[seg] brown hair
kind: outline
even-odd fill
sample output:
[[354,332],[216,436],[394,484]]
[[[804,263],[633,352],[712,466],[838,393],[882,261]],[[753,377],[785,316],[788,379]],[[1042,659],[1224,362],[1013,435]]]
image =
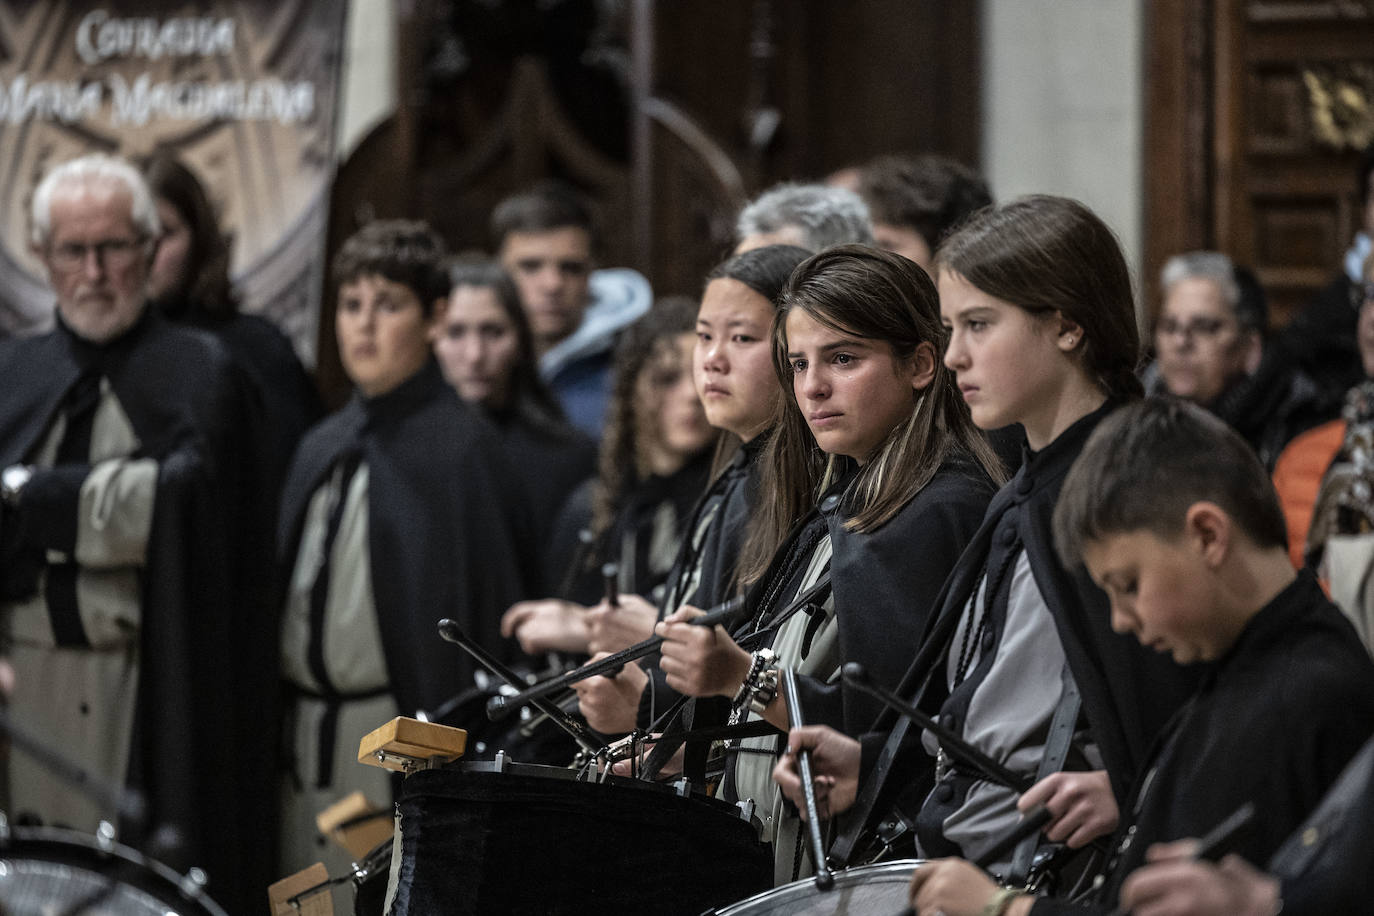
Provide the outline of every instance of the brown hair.
[[987,184],[977,173],[956,161],[938,155],[925,155],[916,157],[889,155],[877,159],[862,169],[858,191],[868,205],[873,221],[908,227],[919,233],[932,251],[948,233],[974,212],[993,203]]
[[1236,523],[1245,536],[1261,547],[1287,548],[1287,529],[1272,482],[1252,448],[1226,423],[1202,408],[1174,398],[1150,398],[1119,409],[1098,424],[1065,479],[1052,520],[1056,550],[1066,568],[1081,565],[1084,545],[1115,535],[1147,531],[1167,541],[1180,535],[1189,506],[1201,501],[1217,503]]
[[499,252],[507,236],[514,232],[532,233],[552,231],[569,227],[581,229],[587,233],[594,252],[597,245],[596,221],[591,206],[585,197],[567,183],[556,179],[547,179],[525,190],[504,199],[494,209],[490,219],[489,232],[492,251]]
[[462,256],[449,259],[446,264],[450,295],[462,286],[490,290],[515,332],[517,355],[511,368],[509,408],[537,425],[562,428],[566,426],[566,419],[562,408],[539,375],[530,326],[513,281],[497,262],[481,257]]
[[928,387],[914,393],[910,417],[891,431],[859,473],[852,486],[847,529],[871,532],[897,514],[930,480],[952,452],[962,451],[979,463],[995,481],[1004,478],[1000,463],[975,425],[949,371],[939,359],[948,337],[940,322],[937,293],[928,275],[912,261],[886,251],[856,244],[833,247],[804,261],[793,273],[784,292],[772,335],[774,367],[784,392],[774,433],[762,456],[760,492],[767,495],[757,509],[740,561],[740,580],[746,583],[759,579],[789,529],[809,511],[820,491],[837,475],[837,458],[820,452],[796,401],[786,338],[786,316],[793,310],[801,310],[820,324],[845,334],[886,343],[897,360],[911,360],[923,343],[934,349],[935,373]]
[[334,259],[332,266],[332,277],[335,284],[342,285],[372,274],[409,287],[419,300],[426,314],[432,313],[434,305],[438,300],[446,299],[450,291],[449,282],[441,263],[445,253],[443,242],[427,223],[420,221],[395,219],[374,221],[365,225],[346,240]]
[[1116,238],[1103,221],[1078,201],[1047,195],[1032,195],[980,211],[941,244],[935,255],[935,267],[958,274],[980,291],[1037,315],[1057,313],[1081,326],[1085,337],[1078,351],[1085,371],[1111,398],[1138,398],[1144,391],[1135,373],[1141,353],[1130,273]]
[[190,243],[183,289],[168,292],[156,304],[164,313],[194,321],[224,319],[234,315],[239,309],[229,276],[231,247],[229,240],[221,230],[216,213],[203,186],[191,170],[168,152],[158,152],[138,163],[155,201],[165,201],[175,209],[189,231]]
[[694,331],[697,303],[687,297],[675,296],[658,299],[648,312],[625,330],[616,347],[613,374],[614,380],[598,457],[598,477],[593,500],[592,533],[598,536],[610,526],[629,492],[642,476],[638,464],[639,449],[642,437],[654,433],[639,428],[636,418],[636,388],[641,375],[672,338]]

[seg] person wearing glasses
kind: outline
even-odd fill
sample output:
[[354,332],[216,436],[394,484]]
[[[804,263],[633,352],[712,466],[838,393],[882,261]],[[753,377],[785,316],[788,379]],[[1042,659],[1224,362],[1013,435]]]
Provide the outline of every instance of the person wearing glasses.
[[[16,677],[8,705],[10,717],[84,769],[97,786],[139,786],[149,802],[143,824],[121,824],[121,840],[140,846],[154,829],[166,840],[159,856],[181,870],[195,864],[211,876],[210,893],[232,911],[246,910],[262,891],[241,873],[241,850],[254,843],[236,800],[245,780],[238,762],[271,749],[230,742],[250,716],[234,687],[246,677],[234,652],[233,616],[243,583],[233,580],[234,530],[225,521],[232,506],[250,496],[244,485],[248,406],[243,379],[222,344],[207,335],[169,324],[147,305],[150,269],[162,230],[152,193],[132,164],[104,155],[89,155],[57,165],[35,188],[31,207],[31,250],[50,281],[56,300],[54,328],[43,335],[0,342],[0,598],[4,643]],[[36,819],[94,833],[101,821],[120,822],[114,800],[99,802],[72,788],[43,763],[15,751],[4,764],[12,820]]]
[[1335,416],[1338,406],[1278,347],[1266,347],[1267,303],[1262,289],[1251,271],[1235,265],[1228,256],[1217,252],[1195,251],[1171,257],[1160,274],[1164,300],[1156,322],[1153,340],[1157,361],[1145,378],[1148,393],[1167,393],[1202,405],[1227,422],[1254,448],[1266,468],[1272,472],[1280,451],[1294,436]]

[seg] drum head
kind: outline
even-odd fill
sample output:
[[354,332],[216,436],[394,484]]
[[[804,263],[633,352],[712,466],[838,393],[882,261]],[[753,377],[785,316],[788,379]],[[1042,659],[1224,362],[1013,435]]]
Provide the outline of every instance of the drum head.
[[908,905],[907,890],[913,870],[922,864],[922,860],[901,860],[854,868],[835,874],[835,885],[828,891],[819,890],[812,879],[795,882],[746,899],[717,911],[718,916],[838,916],[857,916],[861,914],[900,914]]
[[0,912],[8,916],[44,916],[55,913],[80,913],[84,916],[168,916],[169,912],[183,916],[226,916],[221,908],[191,885],[189,895],[181,891],[181,879],[176,873],[126,847],[114,844],[107,850],[100,849],[88,835],[71,831],[41,828],[17,828],[9,841],[0,846]]

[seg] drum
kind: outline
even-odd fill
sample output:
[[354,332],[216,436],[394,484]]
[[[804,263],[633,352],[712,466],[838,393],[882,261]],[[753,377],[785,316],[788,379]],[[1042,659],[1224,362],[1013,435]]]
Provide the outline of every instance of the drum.
[[436,913],[602,914],[620,909],[689,916],[763,890],[771,885],[773,864],[770,848],[759,840],[757,824],[742,817],[738,807],[711,798],[685,796],[668,787],[632,780],[582,781],[572,770],[504,763],[501,759],[488,763],[460,763],[448,768],[415,772],[404,780],[398,802],[400,855],[390,916],[425,916]]
[[105,843],[81,832],[49,828],[13,828],[7,837],[0,839],[0,912],[8,916],[43,916],[54,913],[80,913],[84,916],[167,916],[170,912],[183,916],[227,916],[194,880],[185,877],[127,847],[111,842]]
[[922,864],[922,860],[900,860],[879,864],[852,868],[835,874],[835,885],[827,891],[819,890],[812,879],[794,882],[743,900],[713,912],[718,916],[841,916],[853,914],[880,914],[896,916],[908,908],[908,887],[913,870]]

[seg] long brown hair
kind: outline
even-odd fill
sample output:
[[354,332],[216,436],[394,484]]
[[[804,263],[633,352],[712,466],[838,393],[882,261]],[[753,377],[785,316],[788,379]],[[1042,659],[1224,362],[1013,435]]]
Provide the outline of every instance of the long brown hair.
[[[636,417],[636,389],[641,375],[664,347],[672,346],[672,339],[694,331],[697,303],[688,297],[672,296],[658,299],[647,313],[625,330],[615,349],[614,380],[598,457],[598,482],[595,488],[593,502],[592,533],[598,536],[608,528],[623,505],[626,497],[643,476],[638,466],[641,438],[656,434],[653,430],[640,429]],[[690,365],[682,370],[690,373]]]
[[1083,345],[1078,349],[1084,370],[1110,398],[1123,399],[1139,398],[1144,392],[1136,373],[1141,351],[1130,273],[1114,233],[1091,210],[1075,200],[1047,195],[1031,195],[980,211],[941,244],[933,260],[937,269],[955,272],[978,290],[1035,314],[1059,313],[1084,329]]
[[238,311],[238,302],[229,277],[231,247],[229,239],[221,228],[214,208],[203,186],[191,170],[168,152],[160,151],[139,163],[154,199],[166,201],[178,214],[188,230],[190,242],[183,289],[169,291],[158,305],[165,310],[195,321],[227,319]]
[[1005,477],[1001,464],[972,420],[951,373],[940,360],[948,334],[941,324],[936,289],[927,274],[907,258],[866,246],[845,244],[812,256],[795,270],[785,290],[772,333],[774,367],[784,391],[774,433],[763,454],[760,492],[766,495],[756,513],[740,560],[741,582],[749,583],[761,577],[787,533],[812,507],[818,495],[839,473],[840,459],[820,451],[796,401],[786,335],[786,316],[799,309],[817,322],[840,333],[886,343],[897,361],[912,360],[923,343],[934,350],[934,376],[925,389],[914,393],[909,418],[895,426],[863,466],[850,488],[846,529],[871,532],[892,518],[928,483],[953,451],[965,452],[999,482]]

